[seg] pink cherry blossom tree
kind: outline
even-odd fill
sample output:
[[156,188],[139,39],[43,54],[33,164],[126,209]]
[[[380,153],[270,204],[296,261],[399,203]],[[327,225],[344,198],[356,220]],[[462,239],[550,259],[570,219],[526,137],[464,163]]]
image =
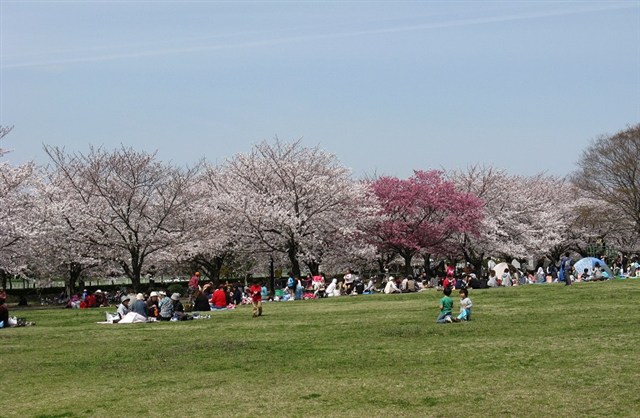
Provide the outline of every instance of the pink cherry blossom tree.
[[411,274],[411,263],[414,256],[421,251],[432,253],[442,252],[443,246],[457,233],[477,234],[483,217],[482,208],[484,203],[475,195],[457,190],[453,182],[444,179],[441,171],[414,171],[414,175],[407,179],[400,179],[393,177],[381,177],[371,183],[372,190],[378,198],[381,207],[379,223],[369,236],[374,237],[380,252],[395,251],[405,260],[405,274]]

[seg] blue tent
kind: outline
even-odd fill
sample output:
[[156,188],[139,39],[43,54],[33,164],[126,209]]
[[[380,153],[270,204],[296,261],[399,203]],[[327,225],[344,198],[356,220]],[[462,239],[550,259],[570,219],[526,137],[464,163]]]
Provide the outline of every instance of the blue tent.
[[605,272],[608,274],[608,278],[612,278],[614,277],[613,273],[607,265],[601,260],[597,258],[593,257],[586,257],[581,259],[574,264],[575,274],[578,276],[580,276],[586,268],[590,276],[596,263],[600,263],[599,264],[603,272]]

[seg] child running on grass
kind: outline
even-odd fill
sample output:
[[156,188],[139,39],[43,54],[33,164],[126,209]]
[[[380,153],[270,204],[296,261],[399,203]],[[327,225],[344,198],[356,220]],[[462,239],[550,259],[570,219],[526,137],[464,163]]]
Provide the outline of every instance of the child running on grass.
[[457,318],[454,318],[454,322],[466,321],[470,320],[471,310],[473,305],[468,295],[468,289],[461,289],[459,293],[461,298],[460,305],[460,313]]
[[440,312],[436,322],[439,323],[453,322],[451,314],[453,307],[453,301],[450,297],[451,293],[451,288],[445,288],[443,291],[444,295],[440,302]]

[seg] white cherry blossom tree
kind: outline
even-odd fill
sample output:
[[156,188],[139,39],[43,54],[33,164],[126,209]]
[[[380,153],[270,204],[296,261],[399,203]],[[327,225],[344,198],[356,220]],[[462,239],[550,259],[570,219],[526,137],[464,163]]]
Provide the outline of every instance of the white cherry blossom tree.
[[68,154],[58,147],[45,147],[46,151],[64,178],[63,186],[67,195],[74,198],[80,204],[79,209],[91,231],[85,235],[91,244],[99,247],[103,256],[118,263],[132,282],[134,289],[139,289],[144,264],[157,254],[166,253],[188,240],[191,227],[190,206],[201,165],[182,169],[157,160],[155,153],[150,154],[123,147],[111,152],[93,146],[88,154]]
[[264,142],[255,145],[249,153],[237,155],[226,162],[219,171],[209,176],[211,189],[220,209],[229,214],[237,238],[246,250],[264,254],[277,253],[286,255],[290,263],[292,273],[298,275],[301,270],[301,263],[305,263],[311,272],[316,274],[327,250],[338,237],[347,237],[357,231],[359,219],[367,215],[368,208],[360,203],[366,199],[367,189],[363,183],[352,181],[349,170],[340,164],[335,156],[316,147],[312,148],[304,147],[300,141],[282,142],[276,138],[272,143]]
[[575,216],[575,202],[578,197],[576,190],[565,180],[539,174],[534,176],[515,176],[493,166],[470,166],[466,171],[453,171],[448,173],[448,177],[455,182],[457,189],[475,194],[485,202],[484,209],[485,214],[479,235],[458,234],[458,244],[467,262],[472,263],[478,272],[485,258],[491,256],[499,256],[507,259],[546,255],[558,246],[563,249],[567,249],[569,232]]

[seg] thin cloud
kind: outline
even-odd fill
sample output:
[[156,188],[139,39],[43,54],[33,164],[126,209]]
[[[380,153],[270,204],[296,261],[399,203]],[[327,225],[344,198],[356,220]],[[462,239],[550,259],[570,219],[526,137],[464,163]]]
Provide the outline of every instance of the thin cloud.
[[460,27],[545,18],[625,9],[638,8],[636,4],[623,4],[625,5],[597,6],[576,9],[564,9],[545,12],[536,12],[466,19],[457,19],[439,22],[383,28],[320,34],[293,36],[242,42],[171,48],[125,53],[118,53],[63,59],[0,64],[0,68],[6,69],[17,68],[38,67],[110,61],[137,58],[153,57],[178,54],[184,54],[231,49],[251,48],[284,44],[305,42],[328,39],[344,38],[371,35],[422,31],[434,29]]

